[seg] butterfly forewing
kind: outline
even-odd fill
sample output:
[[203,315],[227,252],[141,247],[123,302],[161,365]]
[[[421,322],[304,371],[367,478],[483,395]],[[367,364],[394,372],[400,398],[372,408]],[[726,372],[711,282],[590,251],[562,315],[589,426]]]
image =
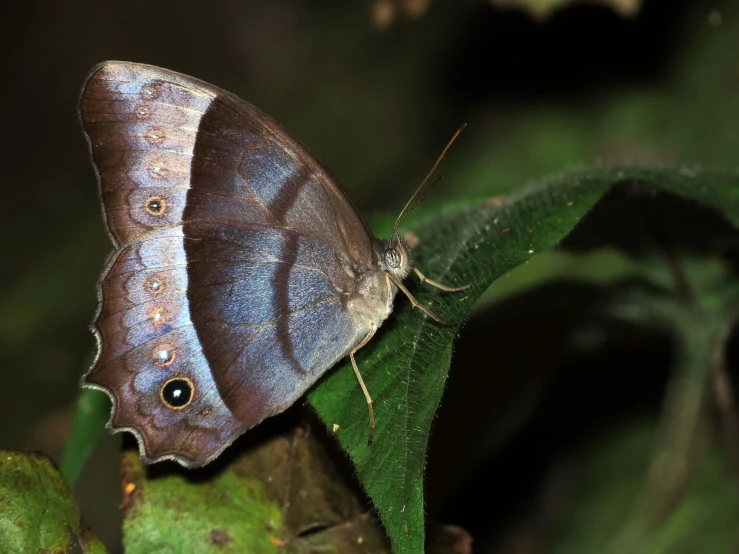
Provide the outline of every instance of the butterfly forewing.
[[[374,271],[378,243],[344,194],[315,159],[265,115],[247,103],[206,83],[163,69],[122,62],[107,62],[94,69],[84,88],[79,109],[99,177],[100,194],[108,228],[117,249],[100,283],[101,308],[95,324],[100,344],[99,357],[84,383],[104,389],[115,401],[111,427],[135,431],[148,462],[170,457],[188,466],[206,464],[243,431],[292,404],[316,379],[364,337],[374,316],[374,304],[359,317],[350,310],[359,274]],[[388,297],[380,290],[376,306],[384,313]]]

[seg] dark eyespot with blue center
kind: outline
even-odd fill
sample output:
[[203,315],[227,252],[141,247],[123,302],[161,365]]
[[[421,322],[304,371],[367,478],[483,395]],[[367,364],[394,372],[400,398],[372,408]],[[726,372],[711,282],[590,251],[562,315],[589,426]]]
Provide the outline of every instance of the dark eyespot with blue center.
[[398,268],[401,264],[401,256],[396,248],[388,248],[384,254],[386,264],[389,268],[394,269]]
[[189,405],[193,398],[194,394],[194,388],[193,384],[189,379],[183,378],[176,378],[168,381],[162,388],[160,393],[162,401],[169,407],[175,409],[181,409]]

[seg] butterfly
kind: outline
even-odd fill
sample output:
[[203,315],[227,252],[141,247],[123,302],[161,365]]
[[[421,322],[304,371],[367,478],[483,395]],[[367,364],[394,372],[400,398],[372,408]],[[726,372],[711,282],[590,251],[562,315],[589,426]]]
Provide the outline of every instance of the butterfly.
[[98,285],[99,309],[93,326],[99,355],[81,385],[107,392],[114,404],[109,429],[134,433],[145,463],[171,459],[187,467],[203,466],[214,459],[243,432],[292,405],[319,377],[348,354],[368,404],[370,420],[370,444],[374,430],[372,401],[355,361],[355,353],[368,342],[392,310],[395,295],[400,289],[422,310],[442,323],[447,323],[417,302],[401,282],[412,272],[441,290],[457,291],[430,280],[413,266],[410,248],[394,229],[390,240],[378,240],[338,184],[316,159],[272,119],[238,97],[194,78],[152,66],[111,60],[95,67],[85,82],[80,101],[80,115],[96,171],[105,222],[114,248]]

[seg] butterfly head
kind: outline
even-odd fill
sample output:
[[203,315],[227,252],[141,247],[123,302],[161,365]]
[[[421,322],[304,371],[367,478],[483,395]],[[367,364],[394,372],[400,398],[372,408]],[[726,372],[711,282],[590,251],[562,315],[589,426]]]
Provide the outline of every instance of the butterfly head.
[[409,274],[413,267],[412,255],[411,248],[403,238],[396,235],[395,238],[384,242],[384,247],[381,261],[381,265],[384,270],[391,273],[401,281]]

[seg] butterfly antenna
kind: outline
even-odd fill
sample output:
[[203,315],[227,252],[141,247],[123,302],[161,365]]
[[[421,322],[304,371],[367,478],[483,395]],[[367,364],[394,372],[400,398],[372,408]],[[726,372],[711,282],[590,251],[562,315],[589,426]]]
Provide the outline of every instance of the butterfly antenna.
[[391,238],[397,234],[397,229],[400,223],[418,204],[421,200],[428,192],[434,184],[438,183],[439,180],[435,181],[419,199],[419,195],[430,178],[431,177],[451,146],[467,125],[466,122],[455,132],[430,170],[419,186],[401,211],[396,221],[392,231]]
[[429,185],[423,193],[416,200],[413,205],[404,209],[404,213],[401,214],[395,224],[393,232],[395,234],[397,234],[396,230],[399,225],[405,218],[408,215],[420,204],[431,189],[443,180],[444,176],[439,176],[434,182]]

